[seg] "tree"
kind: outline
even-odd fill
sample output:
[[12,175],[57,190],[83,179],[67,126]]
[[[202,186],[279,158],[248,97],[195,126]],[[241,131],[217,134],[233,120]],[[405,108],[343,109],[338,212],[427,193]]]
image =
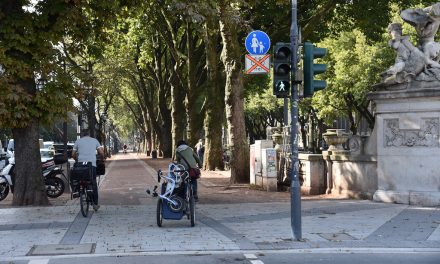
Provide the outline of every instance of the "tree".
[[246,129],[250,139],[250,142],[253,142],[257,139],[266,139],[266,130],[268,126],[273,127],[277,126],[279,124],[283,124],[283,100],[274,98],[273,91],[271,84],[271,79],[267,76],[251,76],[245,78],[245,85],[247,94],[246,99],[245,113]]
[[219,34],[218,13],[216,12],[214,4],[207,2],[207,6],[204,10],[205,18],[203,33],[204,33],[206,51],[207,83],[207,93],[205,105],[206,111],[204,122],[205,130],[205,140],[204,169],[213,170],[219,168],[223,169],[222,127],[225,119],[225,103],[224,98],[225,96],[224,83],[218,62],[219,60],[218,44]]
[[[57,75],[56,59],[57,52],[51,43],[57,43],[62,37],[64,32],[60,29],[66,25],[66,19],[72,18],[73,14],[77,15],[75,8],[70,15],[66,14],[67,9],[72,7],[71,3],[63,1],[57,1],[51,5],[45,2],[39,2],[33,7],[29,1],[1,1],[0,6],[0,60],[4,69],[0,84],[0,127],[10,127],[14,138],[16,169],[15,191],[13,201],[13,205],[44,205],[48,203],[41,173],[41,165],[39,149],[39,138],[38,131],[40,120],[50,120],[54,114],[60,114],[59,104],[54,101],[53,112],[44,109],[53,99],[60,101],[66,98],[63,91],[66,87],[56,87]],[[50,74],[55,80],[45,85],[44,90],[37,91],[36,84],[36,79],[49,76]],[[48,91],[55,91],[54,95]]]
[[374,45],[367,44],[367,39],[362,32],[356,30],[352,32],[343,32],[338,39],[327,38],[317,45],[328,48],[328,55],[324,58],[329,68],[326,75],[326,79],[328,83],[328,87],[315,95],[313,99],[313,104],[314,108],[318,109],[318,115],[325,120],[326,123],[331,125],[333,120],[338,116],[344,116],[348,118],[351,125],[350,129],[353,134],[357,134],[360,117],[364,117],[368,122],[371,129],[374,125],[374,118],[368,109],[369,102],[366,98],[366,94],[373,90],[372,85],[379,82],[380,72],[392,63],[394,55],[392,50],[387,48],[385,40]]
[[228,128],[229,146],[231,153],[231,183],[244,182],[249,182],[249,168],[248,164],[249,156],[249,149],[246,137],[244,113],[244,90],[242,70],[240,45],[238,41],[238,30],[240,22],[238,10],[236,8],[237,4],[235,1],[223,0],[218,3],[220,14],[220,29],[223,47],[221,55],[221,59],[223,63],[226,75],[225,95],[226,115]]
[[[66,117],[66,105],[71,102],[70,98],[75,95],[71,80],[66,75],[62,66],[62,56],[59,51],[59,44],[65,38],[80,42],[93,30],[100,30],[106,14],[111,14],[110,9],[118,2],[96,1],[81,2],[69,0],[36,1],[22,0],[5,0],[0,2],[0,60],[3,69],[0,81],[0,126],[11,128],[15,144],[16,175],[15,190],[13,201],[13,205],[44,205],[48,203],[41,173],[41,167],[38,130],[40,122],[50,123],[58,116]],[[37,91],[36,81],[43,78],[47,81],[43,90]],[[96,19],[99,15],[101,19]]]

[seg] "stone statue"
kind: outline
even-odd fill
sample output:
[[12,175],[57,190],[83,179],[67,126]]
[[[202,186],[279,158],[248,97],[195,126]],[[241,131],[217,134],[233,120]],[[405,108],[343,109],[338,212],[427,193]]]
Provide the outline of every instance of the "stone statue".
[[[389,25],[388,30],[392,38],[389,43],[391,47],[395,49],[397,54],[395,64],[381,74],[383,81],[379,86],[383,86],[387,89],[393,89],[389,86],[394,86],[415,81],[422,82],[440,82],[440,44],[433,40],[440,26],[440,2],[433,5],[422,9],[419,8],[402,10],[401,15],[403,20],[413,26],[416,30],[418,38],[417,48],[409,41],[408,36],[403,36],[402,31],[402,25],[399,23],[393,23]],[[429,86],[440,86],[440,84],[428,85]],[[400,89],[408,87],[400,85]],[[426,87],[427,85],[419,85],[421,87]]]
[[394,65],[380,75],[384,78],[383,83],[386,85],[390,85],[398,83],[408,82],[416,77],[420,73],[424,70],[425,66],[425,58],[424,54],[409,41],[409,36],[402,36],[402,25],[399,23],[393,23],[388,26],[388,31],[393,38],[389,41],[389,45],[396,50],[397,54],[396,60]]

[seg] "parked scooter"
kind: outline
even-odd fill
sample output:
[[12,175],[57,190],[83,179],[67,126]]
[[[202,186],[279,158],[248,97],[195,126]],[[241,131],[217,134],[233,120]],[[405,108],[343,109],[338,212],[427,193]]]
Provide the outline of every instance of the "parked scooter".
[[[65,185],[63,180],[60,177],[66,178],[60,167],[55,165],[54,160],[50,160],[42,164],[42,174],[44,178],[45,187],[47,196],[51,198],[56,198],[63,194],[65,189]],[[15,173],[14,175],[15,162],[15,158],[12,156],[8,161],[10,162],[3,168],[0,173],[0,201],[5,199],[10,191],[13,193],[14,191],[14,181]]]
[[13,191],[13,170],[15,166],[15,159],[14,157],[10,157],[9,159],[8,157],[8,164],[1,170],[0,175],[0,201],[5,199],[8,195],[10,188],[12,193]]

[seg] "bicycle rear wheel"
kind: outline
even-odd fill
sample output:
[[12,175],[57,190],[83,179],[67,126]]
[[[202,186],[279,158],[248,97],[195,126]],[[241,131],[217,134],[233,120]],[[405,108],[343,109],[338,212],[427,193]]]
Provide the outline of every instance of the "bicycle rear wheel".
[[157,223],[158,227],[161,227],[162,226],[163,218],[163,203],[162,199],[158,199],[157,208]]
[[189,206],[190,208],[190,219],[191,227],[194,227],[195,225],[195,217],[196,219],[195,210],[195,199],[192,190],[192,188],[190,188]]
[[81,212],[84,217],[87,217],[89,209],[89,201],[87,192],[84,189],[80,191],[80,204]]

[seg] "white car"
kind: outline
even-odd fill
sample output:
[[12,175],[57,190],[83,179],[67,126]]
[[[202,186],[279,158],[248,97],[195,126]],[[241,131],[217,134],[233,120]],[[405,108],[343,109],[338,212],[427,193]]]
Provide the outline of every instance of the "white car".
[[41,160],[42,162],[46,162],[48,160],[53,159],[54,155],[54,151],[50,149],[46,148],[41,148],[43,149],[40,149]]
[[52,150],[54,149],[53,144],[54,146],[54,141],[44,141],[43,144],[43,148],[46,149],[52,149]]

